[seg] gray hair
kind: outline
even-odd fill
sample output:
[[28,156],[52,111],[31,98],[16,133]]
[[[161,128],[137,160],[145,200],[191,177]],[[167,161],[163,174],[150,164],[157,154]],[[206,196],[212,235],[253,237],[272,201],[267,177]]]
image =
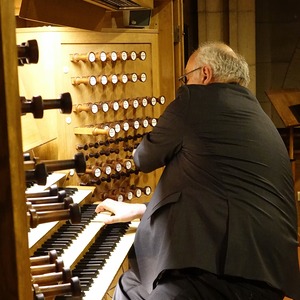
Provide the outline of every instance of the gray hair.
[[196,51],[196,59],[199,64],[199,66],[206,65],[210,66],[212,68],[213,76],[216,81],[225,82],[235,82],[243,86],[247,87],[250,81],[249,70],[248,65],[244,57],[239,54],[234,52],[230,47],[225,44],[221,42],[206,42],[208,43],[201,44]]

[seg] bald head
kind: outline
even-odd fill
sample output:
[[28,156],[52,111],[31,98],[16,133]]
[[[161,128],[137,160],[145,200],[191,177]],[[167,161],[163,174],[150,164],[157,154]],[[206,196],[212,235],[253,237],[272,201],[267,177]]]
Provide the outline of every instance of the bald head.
[[[215,42],[215,47],[220,49],[222,51],[226,52],[230,55],[232,55],[236,57],[236,55],[232,48],[230,48],[227,44],[220,42]],[[213,45],[213,44],[214,43],[210,44]]]
[[208,67],[211,71],[211,78],[210,82],[223,82],[227,83],[230,82],[234,82],[244,86],[247,86],[250,80],[249,77],[249,72],[248,65],[244,58],[239,54],[234,52],[233,49],[224,43],[220,42],[207,42],[200,45],[198,49],[192,54],[189,60],[187,65],[187,69],[191,69],[202,66],[203,67]]

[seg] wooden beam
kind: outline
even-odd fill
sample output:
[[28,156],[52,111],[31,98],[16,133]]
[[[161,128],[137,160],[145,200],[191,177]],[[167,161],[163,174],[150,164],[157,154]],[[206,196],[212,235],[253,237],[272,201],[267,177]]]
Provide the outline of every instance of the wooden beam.
[[1,103],[0,116],[0,138],[1,142],[0,157],[1,164],[0,171],[1,188],[0,189],[0,234],[2,241],[0,244],[0,264],[1,268],[0,285],[0,291],[1,299],[12,300],[25,300],[32,299],[30,272],[29,252],[28,247],[27,223],[25,197],[25,178],[23,164],[20,115],[20,100],[18,92],[17,57],[16,35],[15,28],[14,5],[13,1],[0,0],[0,37],[1,41],[0,52],[0,99]]

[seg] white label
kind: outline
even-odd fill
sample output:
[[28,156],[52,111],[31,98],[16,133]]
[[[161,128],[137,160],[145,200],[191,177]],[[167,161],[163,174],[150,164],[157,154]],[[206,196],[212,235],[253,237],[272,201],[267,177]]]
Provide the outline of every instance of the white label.
[[133,73],[131,76],[131,78],[132,82],[136,82],[138,79],[138,77],[136,73]]
[[153,106],[156,105],[157,101],[155,97],[152,97],[151,99],[151,103]]
[[134,100],[133,101],[133,107],[136,108],[140,105],[139,104],[137,99],[136,99]]
[[136,122],[135,120],[133,125],[134,129],[138,129],[140,124],[138,123],[140,122],[136,120]]
[[117,54],[114,50],[111,54],[111,59],[112,61],[116,61],[117,59]]
[[150,195],[151,193],[151,187],[147,186],[145,189],[145,193],[146,195]]
[[136,60],[137,56],[136,52],[132,51],[130,54],[132,60]]
[[115,101],[114,103],[113,101],[113,109],[114,111],[118,111],[119,109],[119,103]]
[[164,105],[162,104],[164,104],[166,100],[164,96],[161,96],[160,99],[160,104]]
[[94,114],[98,112],[98,105],[94,104],[92,104],[91,110],[93,114],[94,112]]
[[144,73],[142,73],[140,77],[140,80],[143,82],[145,82],[147,78],[146,74]]
[[124,109],[128,109],[129,105],[129,102],[126,100],[124,100],[123,103],[123,107]]
[[109,135],[110,137],[114,137],[115,136],[115,132],[114,128],[110,128],[109,131]]
[[96,58],[96,56],[94,52],[90,52],[88,55],[88,60],[91,62],[95,62]]
[[97,82],[97,80],[95,76],[91,76],[89,79],[89,82],[91,86],[95,86]]
[[118,133],[120,132],[121,128],[119,124],[116,124],[114,130],[115,128],[115,132]]
[[101,176],[101,170],[98,168],[97,167],[94,171],[94,176],[98,178],[99,177]]
[[109,110],[109,105],[107,103],[103,103],[102,105],[102,109],[105,113],[106,112]]
[[149,123],[147,119],[144,119],[143,122],[143,126],[144,128],[148,127]]
[[114,85],[115,84],[118,82],[118,78],[116,74],[113,74],[111,77],[111,81]]
[[111,174],[111,166],[107,166],[106,165],[105,172],[107,175]]
[[140,59],[144,61],[146,58],[146,52],[145,51],[141,51],[140,55]]
[[141,189],[136,189],[136,192],[135,193],[138,198],[141,197],[142,193]]
[[146,98],[143,98],[142,101],[142,106],[145,107],[148,105],[148,102]]
[[100,55],[100,59],[103,63],[104,62],[107,60],[107,56],[105,52],[101,52]]
[[122,167],[120,163],[117,163],[116,166],[116,171],[119,172],[122,170]]
[[106,166],[105,171],[106,174],[109,175],[111,174],[111,167],[110,166]]
[[122,81],[124,84],[128,82],[128,76],[125,74],[123,74],[122,77]]
[[132,165],[131,161],[126,161],[125,166],[126,169],[129,170],[131,169]]
[[129,123],[128,122],[124,122],[123,125],[123,129],[124,131],[128,131],[129,129]]
[[102,85],[106,85],[108,81],[107,77],[108,76],[104,75],[101,77],[101,81]]
[[123,59],[124,61],[127,60],[128,57],[127,52],[123,51],[121,54],[122,61]]

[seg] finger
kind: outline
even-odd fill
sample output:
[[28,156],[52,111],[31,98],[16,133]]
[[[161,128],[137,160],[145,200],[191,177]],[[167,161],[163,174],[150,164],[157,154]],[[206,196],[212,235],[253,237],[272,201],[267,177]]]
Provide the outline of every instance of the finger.
[[105,211],[105,209],[102,204],[101,202],[100,205],[99,203],[95,209],[95,212],[98,213]]
[[108,198],[106,199],[97,205],[97,206],[95,210],[97,213],[102,212],[106,210],[111,211],[112,213],[113,209],[113,205],[115,201],[111,199]]

